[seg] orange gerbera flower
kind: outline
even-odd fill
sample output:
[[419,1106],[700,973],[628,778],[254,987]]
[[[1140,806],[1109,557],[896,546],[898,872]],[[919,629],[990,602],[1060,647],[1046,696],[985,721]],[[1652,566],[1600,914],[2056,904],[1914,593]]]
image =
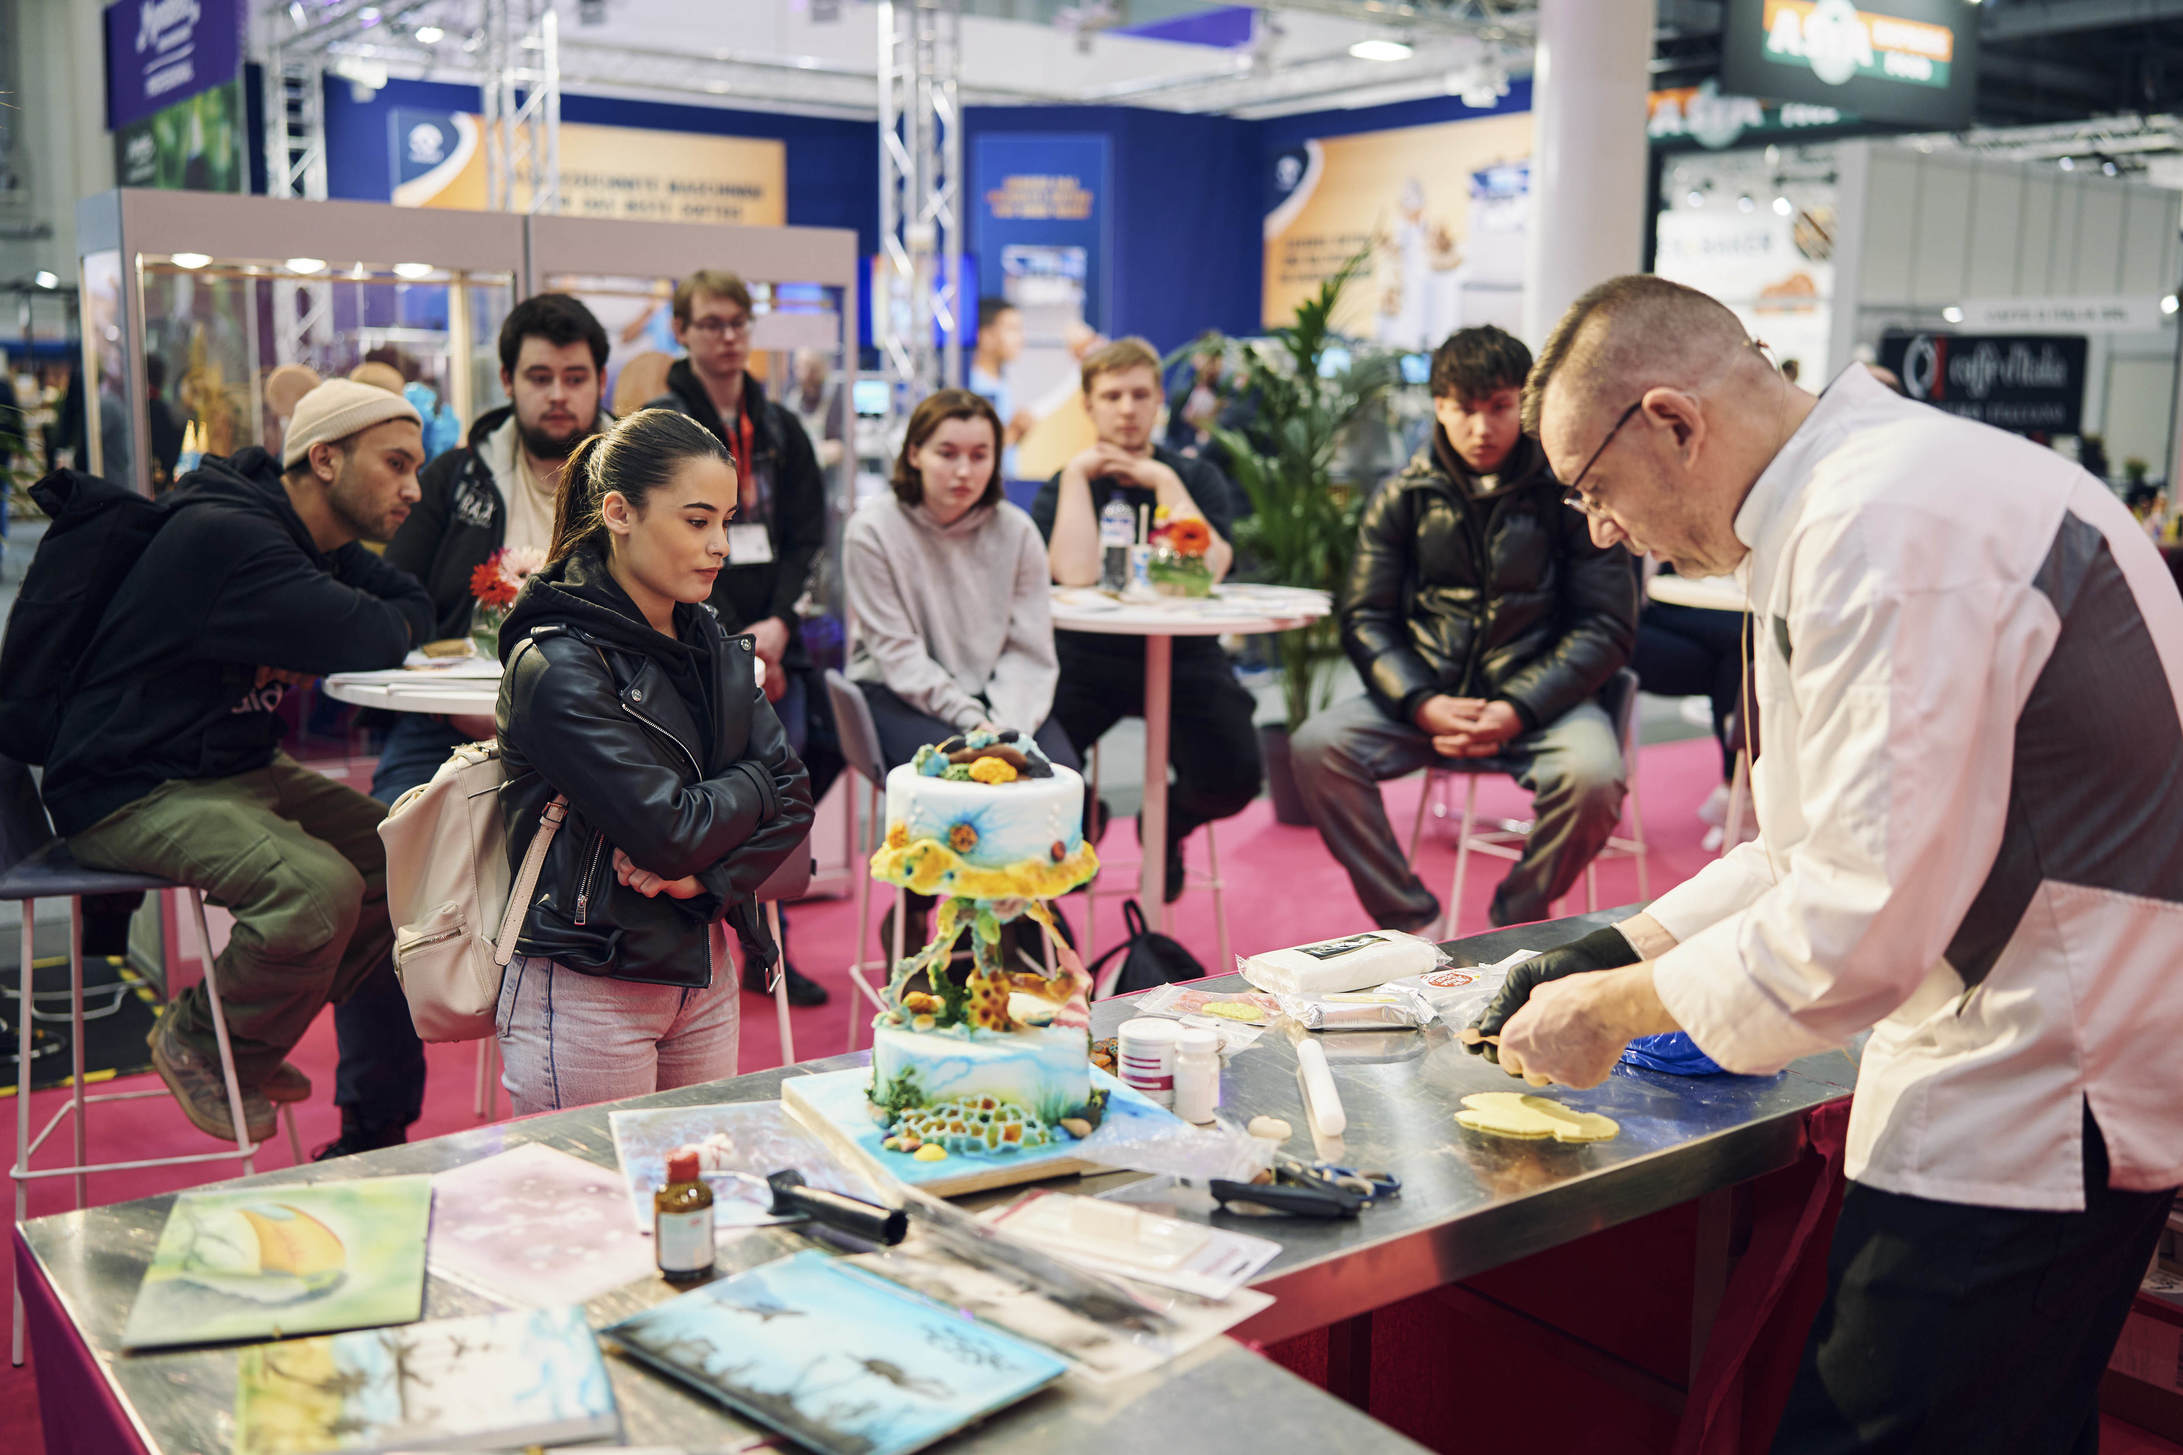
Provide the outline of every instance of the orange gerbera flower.
[[474,567],[469,582],[471,594],[481,604],[490,608],[505,608],[512,605],[518,593],[518,586],[502,572],[497,557]]
[[1171,522],[1167,528],[1167,543],[1177,554],[1185,556],[1199,556],[1208,552],[1212,539],[1210,528],[1202,518],[1186,517]]

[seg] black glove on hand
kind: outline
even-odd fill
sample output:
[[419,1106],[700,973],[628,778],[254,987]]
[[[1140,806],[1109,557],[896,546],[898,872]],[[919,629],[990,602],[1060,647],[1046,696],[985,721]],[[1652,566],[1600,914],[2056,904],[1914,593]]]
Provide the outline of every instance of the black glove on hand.
[[1509,973],[1502,989],[1468,1026],[1465,1039],[1468,1050],[1498,1064],[1498,1048],[1482,1038],[1499,1036],[1505,1023],[1525,1005],[1534,989],[1542,983],[1572,975],[1593,972],[1639,963],[1640,957],[1619,929],[1609,925],[1517,965]]

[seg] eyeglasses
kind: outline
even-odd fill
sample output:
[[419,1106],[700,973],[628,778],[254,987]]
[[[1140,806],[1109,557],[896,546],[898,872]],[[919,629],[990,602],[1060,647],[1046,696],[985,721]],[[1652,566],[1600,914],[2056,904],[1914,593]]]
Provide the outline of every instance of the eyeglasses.
[[1604,505],[1585,496],[1580,489],[1581,483],[1620,431],[1642,406],[1643,401],[1641,397],[1623,411],[1602,441],[1578,472],[1565,491],[1565,504],[1593,518],[1604,518],[1607,512]]
[[748,315],[733,319],[711,316],[693,320],[687,326],[688,330],[719,338],[728,334],[748,335],[754,322]]

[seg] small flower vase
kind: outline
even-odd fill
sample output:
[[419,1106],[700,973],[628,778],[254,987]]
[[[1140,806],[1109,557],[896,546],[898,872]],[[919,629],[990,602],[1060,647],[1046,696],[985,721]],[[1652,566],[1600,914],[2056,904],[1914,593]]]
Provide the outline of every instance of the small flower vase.
[[1203,555],[1184,555],[1163,547],[1155,552],[1149,565],[1148,576],[1155,589],[1163,596],[1193,598],[1202,598],[1210,595],[1213,583],[1209,567]]
[[474,606],[469,636],[473,651],[486,660],[499,661],[499,633],[508,613],[506,608],[494,608],[478,604]]

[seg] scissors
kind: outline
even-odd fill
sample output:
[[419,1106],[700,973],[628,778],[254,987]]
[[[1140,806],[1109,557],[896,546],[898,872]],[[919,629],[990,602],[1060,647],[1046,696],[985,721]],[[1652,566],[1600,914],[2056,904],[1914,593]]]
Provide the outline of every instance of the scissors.
[[1390,1173],[1347,1168],[1320,1161],[1308,1163],[1284,1154],[1276,1157],[1274,1167],[1277,1181],[1297,1186],[1342,1192],[1356,1198],[1361,1206],[1371,1206],[1381,1201],[1400,1196],[1401,1181]]

